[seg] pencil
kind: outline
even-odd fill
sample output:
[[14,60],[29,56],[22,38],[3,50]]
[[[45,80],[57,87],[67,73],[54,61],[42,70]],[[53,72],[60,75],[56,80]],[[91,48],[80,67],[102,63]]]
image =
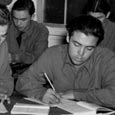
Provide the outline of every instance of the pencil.
[[55,89],[49,78],[45,72],[44,74],[45,78],[46,78],[50,85],[53,90],[54,92],[55,90]]

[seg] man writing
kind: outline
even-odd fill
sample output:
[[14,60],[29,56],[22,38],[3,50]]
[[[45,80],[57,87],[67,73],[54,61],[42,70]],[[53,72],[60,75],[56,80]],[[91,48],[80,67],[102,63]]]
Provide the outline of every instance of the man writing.
[[[114,101],[115,93],[115,54],[109,50],[105,48],[102,48],[98,47],[99,43],[103,40],[104,36],[104,32],[103,27],[100,21],[97,19],[89,15],[81,15],[73,20],[72,22],[67,25],[68,35],[69,35],[67,39],[68,44],[57,46],[52,47],[46,50],[38,60],[22,75],[18,79],[16,87],[17,91],[29,97],[39,99],[46,103],[50,104],[51,103],[57,103],[60,101],[60,97],[66,98],[69,99],[74,99],[80,101],[86,101],[105,106],[115,107],[115,99]],[[45,85],[46,83],[45,76],[44,78],[44,73],[48,73],[47,74],[52,83],[55,88],[55,91],[51,88]]]

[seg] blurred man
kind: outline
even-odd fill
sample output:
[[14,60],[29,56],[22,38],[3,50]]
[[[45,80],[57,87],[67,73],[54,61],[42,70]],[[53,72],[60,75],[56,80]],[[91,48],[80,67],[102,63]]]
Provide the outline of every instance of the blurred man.
[[49,33],[47,28],[42,24],[32,20],[34,16],[35,11],[35,7],[33,1],[31,0],[17,0],[14,4],[11,11],[12,21],[12,22],[8,30],[8,34],[7,39],[9,52],[11,56],[11,66],[13,70],[13,71],[21,73],[27,68],[35,61],[36,61],[43,52],[48,46],[48,33]]

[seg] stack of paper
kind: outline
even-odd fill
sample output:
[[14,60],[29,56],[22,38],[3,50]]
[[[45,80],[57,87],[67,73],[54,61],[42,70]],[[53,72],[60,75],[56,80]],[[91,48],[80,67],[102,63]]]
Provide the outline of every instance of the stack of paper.
[[49,111],[49,106],[40,105],[32,104],[28,104],[16,103],[11,111],[11,114],[26,114],[39,115],[37,114],[42,115],[48,115]]

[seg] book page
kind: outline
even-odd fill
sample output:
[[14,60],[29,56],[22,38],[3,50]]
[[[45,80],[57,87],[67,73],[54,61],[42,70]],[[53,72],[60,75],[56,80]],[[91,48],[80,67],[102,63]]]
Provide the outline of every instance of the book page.
[[80,102],[77,102],[77,104],[83,107],[88,108],[88,109],[97,111],[97,114],[100,115],[110,115],[114,113],[115,113],[115,111],[112,110],[108,108],[100,106],[95,104],[82,101],[78,101]]
[[97,110],[95,111],[99,110],[108,111],[113,111],[111,109],[100,106],[95,104],[82,101],[78,101],[80,102],[77,102],[77,104],[84,107],[92,110]]
[[67,111],[71,113],[73,113],[73,115],[96,115],[96,111],[95,110],[91,110],[81,106],[76,103],[76,101],[66,100],[68,99],[63,99],[62,98],[61,103],[57,104],[57,108],[58,107]]
[[47,106],[54,107],[58,105],[54,104],[47,104],[39,100],[31,98],[23,98],[26,100],[40,104],[45,105],[49,105]]

